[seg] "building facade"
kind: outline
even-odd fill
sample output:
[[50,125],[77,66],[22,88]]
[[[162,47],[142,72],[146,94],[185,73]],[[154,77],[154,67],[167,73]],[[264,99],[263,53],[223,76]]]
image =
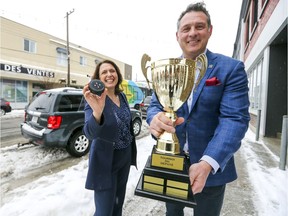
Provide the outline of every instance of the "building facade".
[[88,49],[66,41],[8,19],[0,16],[1,30],[1,42],[0,51],[1,77],[0,84],[1,88],[0,96],[9,101],[14,109],[21,109],[25,107],[36,93],[44,89],[68,86],[82,88],[89,80],[95,69],[96,64],[102,60],[107,59],[114,61],[120,69],[124,79],[132,79],[132,66],[106,56]]
[[250,127],[256,131],[260,136],[273,137],[277,137],[281,136],[283,119],[287,112],[287,35],[288,9],[287,0],[243,0],[236,39],[234,47],[233,57],[243,61],[248,75],[249,83],[249,88],[250,110],[251,118]]

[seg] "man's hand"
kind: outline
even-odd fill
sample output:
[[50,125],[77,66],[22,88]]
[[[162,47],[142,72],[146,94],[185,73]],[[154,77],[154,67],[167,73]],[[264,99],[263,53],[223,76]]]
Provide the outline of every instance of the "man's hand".
[[177,118],[173,126],[173,124],[172,120],[167,117],[164,112],[160,112],[154,116],[150,124],[150,127],[149,127],[151,134],[158,138],[164,131],[166,131],[170,133],[175,133],[175,126],[183,123],[184,122],[184,118],[182,117]]
[[190,183],[193,194],[196,194],[202,192],[209,174],[211,173],[212,167],[205,161],[201,161],[198,163],[192,164],[189,169],[189,175]]

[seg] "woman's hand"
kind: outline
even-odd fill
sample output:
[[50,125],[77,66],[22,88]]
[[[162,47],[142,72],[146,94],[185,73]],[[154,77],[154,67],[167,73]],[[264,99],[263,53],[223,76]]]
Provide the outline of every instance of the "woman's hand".
[[93,111],[93,115],[98,123],[100,123],[101,117],[105,106],[105,102],[107,93],[107,89],[103,92],[101,96],[96,95],[90,92],[88,85],[87,83],[83,88],[83,94],[85,99],[90,106]]

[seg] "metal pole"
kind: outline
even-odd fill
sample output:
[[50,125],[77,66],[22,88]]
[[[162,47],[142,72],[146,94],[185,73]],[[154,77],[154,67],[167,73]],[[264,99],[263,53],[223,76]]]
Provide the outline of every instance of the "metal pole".
[[285,170],[285,168],[287,160],[287,140],[288,130],[287,126],[288,116],[286,115],[283,116],[282,126],[281,143],[280,159],[280,163],[279,167],[281,170]]
[[74,8],[72,11],[66,13],[66,18],[67,34],[67,87],[71,86],[70,85],[70,57],[69,42],[69,15],[73,13],[74,12]]
[[257,118],[256,133],[256,141],[260,140],[259,139],[260,127],[261,114],[261,110],[259,109],[257,113]]

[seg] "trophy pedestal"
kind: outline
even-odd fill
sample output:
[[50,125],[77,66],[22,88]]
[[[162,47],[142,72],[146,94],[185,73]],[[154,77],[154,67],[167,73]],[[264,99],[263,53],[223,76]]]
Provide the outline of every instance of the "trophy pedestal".
[[166,202],[170,202],[177,203],[193,208],[196,204],[190,185],[188,170],[190,164],[188,160],[185,156],[175,155],[169,155],[158,153],[157,152],[154,145],[151,156],[148,157],[146,164],[135,190],[135,195],[141,196]]

